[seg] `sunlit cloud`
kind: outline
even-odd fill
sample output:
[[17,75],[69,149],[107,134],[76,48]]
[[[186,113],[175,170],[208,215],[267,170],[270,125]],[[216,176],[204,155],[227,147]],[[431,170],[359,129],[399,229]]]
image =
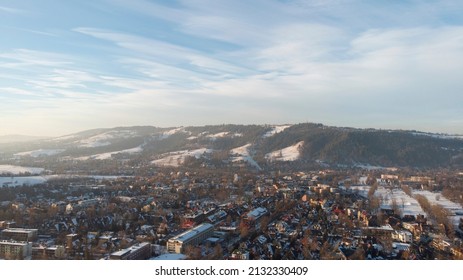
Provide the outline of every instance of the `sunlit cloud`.
[[[461,133],[461,110],[463,81],[460,76],[463,71],[463,23],[458,15],[463,9],[463,4],[435,2],[417,3],[381,3],[374,1],[217,1],[195,0],[160,3],[141,0],[103,1],[118,18],[100,14],[101,18],[72,22],[66,30],[47,25],[35,26],[30,23],[13,27],[44,35],[61,34],[49,37],[50,41],[24,43],[24,37],[15,45],[0,47],[0,91],[3,95],[0,107],[6,120],[22,123],[26,127],[28,118],[40,119],[49,126],[68,133],[91,127],[145,124],[164,126],[219,123],[279,123],[312,121],[345,126],[398,128]],[[15,127],[1,126],[0,134],[7,133]],[[13,104],[20,119],[14,116]],[[1,8],[0,12],[15,13]]]

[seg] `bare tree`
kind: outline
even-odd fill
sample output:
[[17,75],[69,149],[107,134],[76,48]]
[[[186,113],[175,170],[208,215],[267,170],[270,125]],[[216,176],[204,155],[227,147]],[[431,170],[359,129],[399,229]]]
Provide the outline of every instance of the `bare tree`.
[[407,185],[401,185],[401,187],[404,192],[405,193],[409,196],[412,197],[412,189]]
[[395,214],[401,216],[402,212],[395,198],[393,198],[392,201],[391,206],[394,213]]

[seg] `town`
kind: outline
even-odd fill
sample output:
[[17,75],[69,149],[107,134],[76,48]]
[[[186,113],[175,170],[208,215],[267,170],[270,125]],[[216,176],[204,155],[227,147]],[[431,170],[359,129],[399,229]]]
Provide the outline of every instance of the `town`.
[[455,171],[419,171],[394,169],[323,169],[311,171],[265,171],[257,172],[202,169],[161,168],[145,176],[72,177],[55,179],[33,186],[5,186],[0,189],[0,259],[65,260],[99,259],[116,260],[151,259],[156,260],[209,259],[232,260],[366,260],[463,259],[463,173]]

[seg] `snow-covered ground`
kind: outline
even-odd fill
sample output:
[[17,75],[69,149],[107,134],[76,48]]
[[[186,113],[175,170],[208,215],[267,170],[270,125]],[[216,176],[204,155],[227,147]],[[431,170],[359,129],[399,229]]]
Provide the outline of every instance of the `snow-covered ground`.
[[187,133],[184,127],[179,127],[177,128],[176,128],[163,132],[159,138],[161,140],[162,140],[166,139],[175,134],[180,132]]
[[75,142],[80,145],[82,147],[97,147],[106,146],[111,144],[108,140],[119,138],[130,138],[135,136],[138,134],[134,131],[128,130],[114,130],[106,132],[81,140]]
[[368,177],[367,176],[363,176],[359,178],[359,183],[362,185],[366,185],[366,184]]
[[18,153],[14,154],[15,157],[22,157],[27,156],[34,157],[47,156],[51,156],[56,155],[66,150],[62,149],[38,149],[40,150],[36,150]]
[[283,149],[274,151],[265,155],[265,158],[270,161],[293,161],[299,159],[300,155],[300,150],[304,143],[304,141],[300,141],[294,145],[287,147]]
[[246,162],[260,170],[261,168],[257,163],[252,157],[250,152],[249,149],[252,145],[250,144],[246,144],[246,145],[230,150],[230,154],[232,155],[232,162],[238,162],[242,161]]
[[42,176],[30,176],[26,177],[0,177],[0,187],[13,187],[25,185],[34,185],[41,184],[47,181],[47,178]]
[[198,159],[205,155],[205,154],[212,153],[212,149],[202,148],[194,150],[187,150],[172,152],[163,155],[163,157],[159,159],[152,161],[153,164],[161,166],[172,166],[176,167],[184,163],[186,157],[194,157]]
[[[109,175],[92,175],[87,177],[92,178],[98,181],[107,180],[115,180],[119,178],[123,178],[127,177],[128,178],[133,177],[133,176]],[[83,176],[86,177],[88,176]]]
[[399,188],[387,189],[381,186],[379,186],[374,196],[382,198],[382,206],[385,207],[392,206],[394,200],[399,207],[402,213],[402,216],[407,215],[411,215],[416,216],[420,214],[427,216],[423,209],[421,207],[418,202],[415,198],[409,196]]
[[67,140],[73,139],[77,138],[77,135],[73,134],[69,135],[67,135],[54,138],[50,139],[49,141],[57,142]]
[[449,200],[443,196],[441,195],[443,194],[422,190],[414,190],[413,193],[414,195],[417,194],[425,196],[431,204],[436,204],[440,205],[446,209],[453,212],[454,211],[461,211],[463,210],[462,206]]
[[224,132],[219,132],[221,133],[212,134],[208,134],[204,136],[208,138],[209,138],[213,141],[214,141],[219,138],[232,137],[242,137],[242,134],[238,133]]
[[358,164],[354,164],[353,166],[361,168],[367,170],[380,170],[385,169],[385,167],[379,166],[375,166],[368,164],[362,164],[356,163]]
[[423,190],[415,190],[414,189],[413,194],[417,194],[422,195],[427,198],[430,203],[439,205],[448,210],[453,214],[456,216],[452,216],[453,221],[454,225],[458,226],[459,222],[459,220],[462,216],[456,215],[457,211],[459,213],[463,212],[463,207],[460,205],[449,200],[443,196],[441,194]]
[[101,147],[111,145],[111,142],[106,141],[102,141],[98,140],[94,141],[89,139],[86,139],[78,142],[82,144],[78,145],[81,147],[92,148]]
[[283,131],[288,128],[292,126],[290,125],[282,125],[278,126],[273,126],[271,131],[266,132],[263,136],[263,138],[271,137],[272,136]]
[[463,135],[449,134],[440,134],[421,132],[413,132],[412,134],[416,136],[425,136],[437,138],[442,139],[463,139]]
[[120,138],[130,138],[136,136],[137,132],[130,130],[122,129],[124,130],[112,130],[92,136],[82,139],[81,140],[82,136],[78,134],[67,135],[51,139],[49,140],[55,142],[76,139],[75,143],[82,147],[97,147],[106,146],[112,144],[108,140]]
[[75,159],[78,160],[87,160],[91,159],[102,160],[109,159],[114,155],[125,153],[131,154],[138,153],[142,152],[143,150],[142,146],[140,146],[133,148],[124,150],[111,152],[98,154],[93,155],[89,156],[79,157]]
[[[386,188],[382,186],[378,186],[374,196],[381,198],[381,206],[387,208],[391,208],[394,199],[402,212],[402,215],[415,215],[421,214],[426,217],[427,215],[414,197],[410,197],[399,188]],[[412,194],[415,195],[417,194],[422,195],[427,198],[430,203],[439,205],[448,210],[454,215],[451,218],[455,226],[458,226],[459,220],[462,216],[457,214],[463,213],[463,207],[460,205],[449,200],[440,194],[422,190],[413,190]],[[357,192],[364,197],[368,197],[368,192],[371,187],[366,185],[360,185],[358,186],[351,186],[350,189]]]
[[206,137],[210,138],[212,139],[223,138],[229,135],[229,132],[219,132],[221,133],[211,134],[207,135]]
[[347,188],[345,187],[340,187],[343,189],[347,189],[350,191],[358,193],[361,196],[365,198],[369,197],[368,196],[368,193],[371,187],[372,186],[364,185],[355,185]]
[[44,171],[44,168],[28,167],[17,166],[11,165],[0,165],[0,174],[10,174],[17,175],[23,173],[40,174]]
[[[190,136],[186,139],[191,140],[195,140],[202,137],[210,139],[212,141],[214,141],[220,138],[231,137],[229,138],[237,137],[241,137],[244,135],[240,133],[235,133],[224,131],[226,132],[221,132],[213,134],[207,131],[204,132],[200,133],[199,134],[195,136],[195,135]],[[186,132],[191,134],[191,132],[184,131]]]
[[25,185],[31,186],[41,184],[53,179],[76,178],[92,178],[99,181],[104,180],[114,180],[123,177],[132,177],[130,176],[125,176],[121,175],[117,176],[97,175],[69,175],[57,175],[35,176],[27,176],[9,177],[11,176],[5,177],[0,177],[0,187],[13,187]]
[[[426,215],[426,214],[421,207],[418,202],[414,198],[409,196],[400,189],[399,188],[389,189],[379,185],[375,193],[375,196],[381,199],[381,207],[386,208],[391,208],[394,199],[402,212],[402,216],[407,215],[411,215],[415,216],[421,214]],[[360,195],[366,198],[368,197],[368,193],[371,187],[367,185],[358,185],[349,187],[349,189],[356,192]]]

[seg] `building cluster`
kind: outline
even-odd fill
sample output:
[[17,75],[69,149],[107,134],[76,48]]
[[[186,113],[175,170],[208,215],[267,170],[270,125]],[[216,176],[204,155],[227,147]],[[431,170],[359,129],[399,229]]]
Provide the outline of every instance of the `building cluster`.
[[32,190],[25,188],[2,190],[15,193],[10,200],[0,201],[0,246],[0,259],[98,259],[119,260],[148,259],[168,254],[180,254],[191,259],[376,259],[461,259],[463,255],[462,235],[463,225],[457,221],[459,209],[449,209],[454,222],[451,229],[437,222],[436,217],[424,212],[414,211],[407,200],[391,201],[407,190],[403,186],[421,193],[426,186],[435,187],[436,181],[427,175],[403,177],[397,174],[368,174],[343,171],[323,170],[325,171],[258,174],[209,174],[181,172],[161,172],[151,177],[134,177],[101,181],[79,182],[57,182]]
[[32,242],[37,240],[37,229],[11,228],[9,227],[11,223],[1,222],[0,225],[1,229],[0,236],[0,258],[11,259],[31,259],[32,255]]

